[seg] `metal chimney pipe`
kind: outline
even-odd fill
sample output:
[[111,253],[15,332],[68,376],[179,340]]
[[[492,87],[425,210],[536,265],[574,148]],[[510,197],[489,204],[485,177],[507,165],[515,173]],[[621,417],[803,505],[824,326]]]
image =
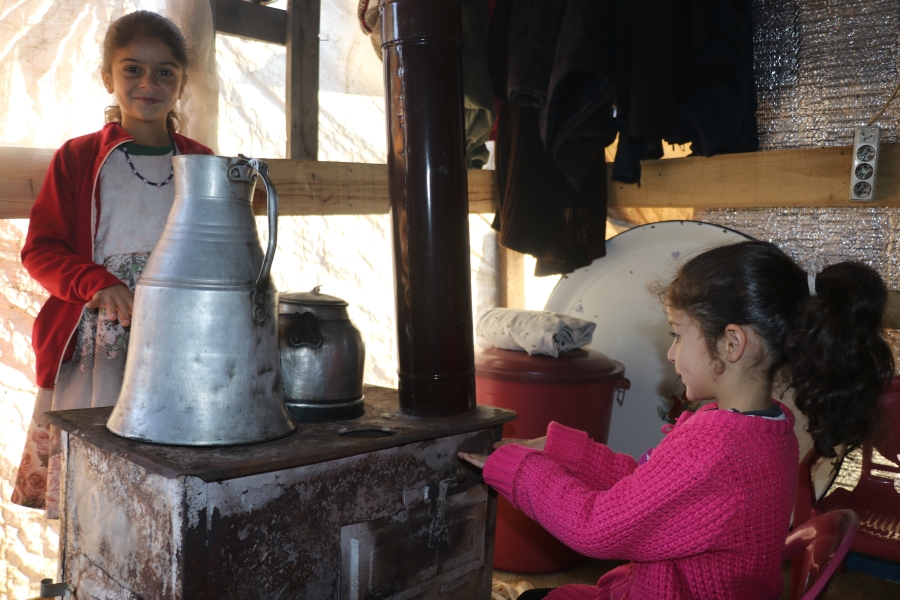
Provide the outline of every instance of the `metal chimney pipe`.
[[468,190],[464,155],[460,61],[460,14],[457,0],[385,0],[382,10],[382,33],[388,139],[388,183],[391,207],[399,362],[399,392],[401,412],[417,416],[436,416],[460,414],[475,408],[473,321],[471,305],[468,217]]

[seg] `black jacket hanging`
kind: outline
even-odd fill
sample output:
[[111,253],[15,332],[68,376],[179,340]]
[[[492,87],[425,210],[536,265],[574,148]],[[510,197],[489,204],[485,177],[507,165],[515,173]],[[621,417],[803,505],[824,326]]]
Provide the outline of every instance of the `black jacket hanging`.
[[500,192],[500,208],[494,221],[502,246],[537,257],[536,275],[562,274],[590,264],[594,259],[605,255],[606,183],[604,148],[616,136],[610,117],[612,63],[595,49],[602,47],[603,35],[593,35],[590,25],[606,4],[582,0],[499,0],[491,27],[491,61],[495,91],[502,99],[496,146],[498,188]]

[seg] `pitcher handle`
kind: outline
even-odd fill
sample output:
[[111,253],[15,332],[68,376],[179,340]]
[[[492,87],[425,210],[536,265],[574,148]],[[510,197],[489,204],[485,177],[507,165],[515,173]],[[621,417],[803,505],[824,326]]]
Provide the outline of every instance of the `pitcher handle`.
[[270,273],[277,244],[278,195],[268,175],[268,166],[266,162],[239,154],[239,157],[247,161],[246,167],[238,167],[233,169],[233,173],[230,172],[229,177],[236,180],[251,181],[256,178],[248,179],[246,169],[252,169],[262,177],[266,189],[267,199],[267,213],[269,230],[267,250],[255,286],[255,290],[251,294],[251,304],[252,316],[256,322],[262,324],[266,319],[268,312],[266,307]]
[[260,273],[256,282],[256,290],[258,294],[262,294],[266,292],[268,287],[271,269],[277,244],[278,195],[272,182],[268,175],[268,164],[262,161],[258,161],[258,172],[262,178],[266,189],[267,199],[267,212],[269,233],[267,249],[261,269]]

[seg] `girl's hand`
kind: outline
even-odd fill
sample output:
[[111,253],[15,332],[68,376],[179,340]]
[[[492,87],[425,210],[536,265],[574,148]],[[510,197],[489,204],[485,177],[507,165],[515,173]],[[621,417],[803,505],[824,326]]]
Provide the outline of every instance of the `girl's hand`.
[[458,455],[459,458],[467,462],[480,469],[483,469],[485,464],[488,457],[484,455],[476,454],[472,454],[463,452],[459,452]]
[[510,438],[505,438],[494,444],[495,449],[508,444],[518,444],[527,447],[543,451],[545,447],[547,439],[545,435],[544,437],[529,440]]
[[134,294],[125,284],[116,284],[111,286],[104,288],[95,293],[93,299],[85,305],[88,308],[97,308],[106,309],[108,316],[111,321],[119,321],[124,328],[130,326],[134,300]]
[[[526,440],[510,438],[504,439],[494,444],[494,449],[509,444],[517,444],[543,451],[546,443],[546,436],[539,438],[530,440]],[[488,457],[484,455],[459,452],[458,455],[461,459],[479,468],[483,469],[485,463]]]

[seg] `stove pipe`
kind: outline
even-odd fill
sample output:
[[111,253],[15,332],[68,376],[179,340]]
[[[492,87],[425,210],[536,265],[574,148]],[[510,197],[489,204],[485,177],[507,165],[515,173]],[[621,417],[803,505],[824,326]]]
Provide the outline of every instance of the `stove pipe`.
[[464,158],[460,56],[460,14],[457,0],[385,0],[381,19],[388,137],[388,183],[391,207],[398,342],[400,411],[414,416],[436,416],[460,414],[475,409],[474,362],[469,251],[467,177]]

